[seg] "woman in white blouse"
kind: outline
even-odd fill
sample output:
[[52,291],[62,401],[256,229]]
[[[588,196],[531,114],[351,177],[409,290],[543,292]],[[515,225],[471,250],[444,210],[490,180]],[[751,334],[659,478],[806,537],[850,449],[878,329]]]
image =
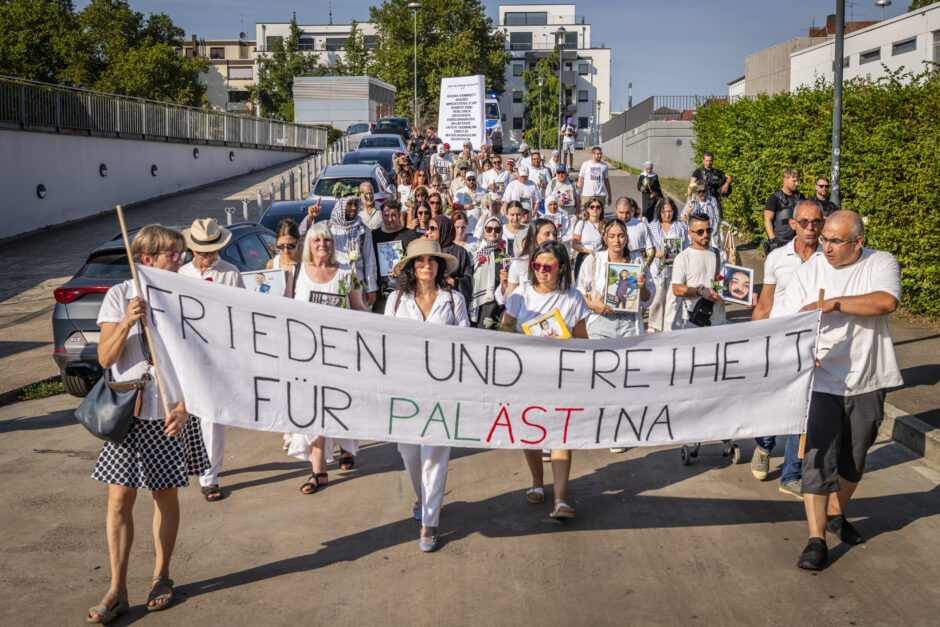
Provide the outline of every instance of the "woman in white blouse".
[[649,332],[657,332],[672,327],[674,312],[666,312],[667,293],[671,292],[672,260],[675,256],[675,251],[667,258],[664,248],[664,244],[667,238],[678,240],[679,245],[678,252],[690,246],[687,223],[678,219],[678,211],[674,202],[667,197],[659,200],[655,207],[653,220],[650,224],[650,230],[656,250],[656,256],[651,265],[651,273],[656,289],[649,311]]
[[[322,222],[313,224],[305,235],[301,266],[294,272],[293,298],[301,301],[366,311],[361,289],[357,289],[350,269],[341,269],[335,257],[334,238],[328,225]],[[342,470],[351,470],[354,465],[354,457],[358,450],[358,441],[353,439],[327,438],[323,436],[312,437],[305,434],[293,434],[288,445],[288,455],[310,461],[312,469],[311,475],[299,490],[304,494],[312,494],[328,483],[326,464],[333,461],[333,451],[335,444],[341,447],[340,466]]]
[[604,221],[604,210],[601,201],[594,199],[586,206],[584,218],[577,221],[572,234],[571,249],[577,255],[575,263],[575,274],[579,274],[580,268],[587,255],[591,254],[601,244]]
[[[397,290],[389,294],[385,310],[385,315],[437,324],[469,327],[464,297],[459,292],[446,287],[445,277],[457,268],[456,257],[442,253],[438,241],[420,237],[409,244],[406,257],[395,266],[394,273],[398,277]],[[437,528],[444,495],[450,447],[399,443],[398,447],[415,494],[414,518],[422,523],[418,546],[422,551],[431,552],[438,548]]]
[[[587,339],[586,319],[590,313],[580,292],[571,285],[571,264],[566,248],[559,242],[552,240],[541,243],[534,251],[530,264],[529,283],[514,291],[507,301],[501,328],[508,331],[522,332],[524,324],[555,312],[561,317],[573,338]],[[552,449],[550,453],[554,488],[554,507],[551,516],[555,518],[574,518],[574,509],[565,502],[572,455],[570,450]],[[532,488],[526,491],[527,502],[540,505],[545,500],[542,459],[540,449],[526,449],[524,453],[532,478]]]

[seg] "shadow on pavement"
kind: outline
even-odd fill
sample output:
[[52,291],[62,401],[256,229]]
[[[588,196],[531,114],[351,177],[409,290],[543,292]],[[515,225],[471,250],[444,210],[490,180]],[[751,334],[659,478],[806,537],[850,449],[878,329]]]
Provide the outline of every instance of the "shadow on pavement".
[[57,411],[46,415],[32,417],[18,418],[0,421],[0,434],[9,432],[46,429],[75,425],[77,421],[74,417],[74,409]]

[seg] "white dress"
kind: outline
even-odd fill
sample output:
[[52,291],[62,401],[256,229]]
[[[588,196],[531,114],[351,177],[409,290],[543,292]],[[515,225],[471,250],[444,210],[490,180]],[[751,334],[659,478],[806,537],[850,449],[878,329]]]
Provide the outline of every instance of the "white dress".
[[[298,264],[296,269],[299,273],[297,277],[294,299],[306,302],[315,302],[319,304],[331,306],[340,306],[345,299],[340,293],[340,281],[344,280],[349,291],[350,270],[339,268],[331,281],[324,283],[316,283],[308,276],[303,264]],[[301,433],[291,434],[287,454],[302,460],[309,460],[310,447],[318,436]],[[358,440],[353,439],[325,437],[324,449],[326,463],[334,462],[333,449],[337,445],[342,449],[354,455],[358,453]]]

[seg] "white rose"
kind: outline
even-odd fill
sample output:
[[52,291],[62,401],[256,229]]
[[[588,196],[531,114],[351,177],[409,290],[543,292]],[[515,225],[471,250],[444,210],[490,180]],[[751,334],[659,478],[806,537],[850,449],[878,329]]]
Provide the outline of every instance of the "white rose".
[[350,251],[349,254],[349,260],[352,262],[356,262],[359,258],[359,252],[357,251]]

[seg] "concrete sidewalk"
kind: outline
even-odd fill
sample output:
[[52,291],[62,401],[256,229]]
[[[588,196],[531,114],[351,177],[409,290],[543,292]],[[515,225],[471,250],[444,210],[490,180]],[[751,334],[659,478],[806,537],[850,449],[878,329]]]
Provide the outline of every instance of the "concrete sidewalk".
[[[0,286],[0,403],[12,401],[21,387],[59,375],[59,371],[52,358],[53,343],[51,317],[54,306],[53,290],[69,279],[81,266],[93,248],[109,239],[121,230],[114,210],[82,221],[47,229],[5,241],[0,248],[0,266],[6,269],[6,279]],[[155,222],[171,225],[187,225],[199,217],[214,217],[222,224],[226,223],[225,206],[237,207],[235,221],[241,221],[243,197],[250,199],[249,220],[257,220],[257,190],[263,191],[267,207],[270,182],[278,188],[281,176],[299,164],[297,160],[168,197],[142,202],[124,210],[129,229]]]

